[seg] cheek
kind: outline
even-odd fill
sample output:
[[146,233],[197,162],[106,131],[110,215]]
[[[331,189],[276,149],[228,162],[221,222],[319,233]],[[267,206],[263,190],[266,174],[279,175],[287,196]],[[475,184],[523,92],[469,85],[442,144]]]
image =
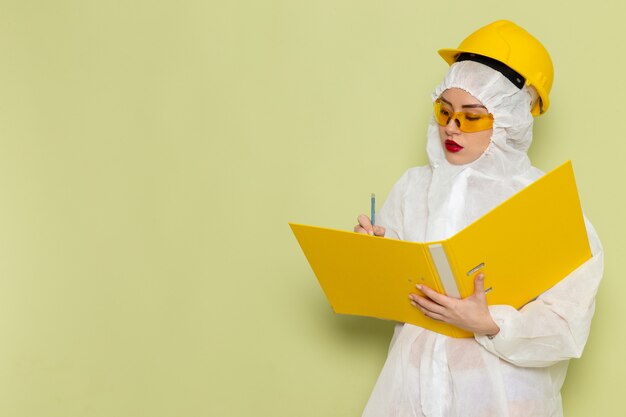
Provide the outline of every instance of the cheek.
[[485,151],[489,146],[491,139],[491,138],[493,131],[491,128],[490,130],[482,132],[480,132],[480,136],[476,142],[477,142],[477,144],[480,149],[481,153]]

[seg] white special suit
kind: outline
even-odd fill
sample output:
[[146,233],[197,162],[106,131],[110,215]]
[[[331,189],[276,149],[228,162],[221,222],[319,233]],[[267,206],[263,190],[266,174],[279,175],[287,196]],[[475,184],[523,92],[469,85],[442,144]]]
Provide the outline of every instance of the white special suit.
[[[603,251],[597,235],[591,224],[586,222],[593,257],[558,284],[518,311],[510,306],[495,305],[488,308],[500,331],[493,339],[478,335],[473,338],[459,339],[451,338],[408,324],[397,324],[387,358],[362,417],[515,417],[550,417],[563,415],[560,391],[567,371],[569,359],[580,357],[587,339],[594,310],[594,300],[603,270]],[[533,119],[530,113],[530,94],[525,86],[520,90],[498,72],[477,62],[465,61],[452,64],[441,85],[433,92],[433,100],[448,88],[459,87],[480,100],[495,118],[490,146],[478,160],[463,166],[447,164],[438,133],[438,125],[432,120],[429,126],[427,149],[430,165],[409,169],[394,186],[381,210],[378,223],[386,228],[386,237],[412,241],[432,241],[449,237],[540,176],[542,172],[532,166],[526,152],[531,143]]]

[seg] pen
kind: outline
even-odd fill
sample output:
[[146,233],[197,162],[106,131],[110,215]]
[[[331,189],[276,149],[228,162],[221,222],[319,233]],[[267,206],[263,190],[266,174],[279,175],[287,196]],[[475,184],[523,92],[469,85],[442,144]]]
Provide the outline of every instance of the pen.
[[376,198],[375,193],[371,193],[371,223],[373,227],[375,225],[376,205]]

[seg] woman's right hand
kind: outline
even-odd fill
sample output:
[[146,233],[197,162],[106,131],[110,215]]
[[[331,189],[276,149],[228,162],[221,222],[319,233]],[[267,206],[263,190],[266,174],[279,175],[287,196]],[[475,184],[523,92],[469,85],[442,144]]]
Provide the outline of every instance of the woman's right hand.
[[369,217],[364,214],[360,214],[357,219],[358,223],[354,228],[354,232],[359,233],[368,234],[374,236],[385,236],[385,228],[381,226],[372,225]]

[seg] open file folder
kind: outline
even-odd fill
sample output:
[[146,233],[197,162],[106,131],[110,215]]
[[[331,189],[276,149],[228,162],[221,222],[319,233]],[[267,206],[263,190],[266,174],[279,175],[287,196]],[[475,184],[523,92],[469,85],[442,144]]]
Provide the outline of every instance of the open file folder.
[[290,223],[291,228],[335,313],[375,317],[409,323],[452,337],[473,337],[468,332],[427,317],[409,303],[408,296],[411,292],[420,293],[414,286],[421,283],[449,296],[465,298],[474,292],[474,276],[479,271],[484,272],[489,305],[504,304],[519,308],[559,282],[592,257],[571,163],[568,161],[531,184],[450,238],[435,242],[408,242],[325,228]]

